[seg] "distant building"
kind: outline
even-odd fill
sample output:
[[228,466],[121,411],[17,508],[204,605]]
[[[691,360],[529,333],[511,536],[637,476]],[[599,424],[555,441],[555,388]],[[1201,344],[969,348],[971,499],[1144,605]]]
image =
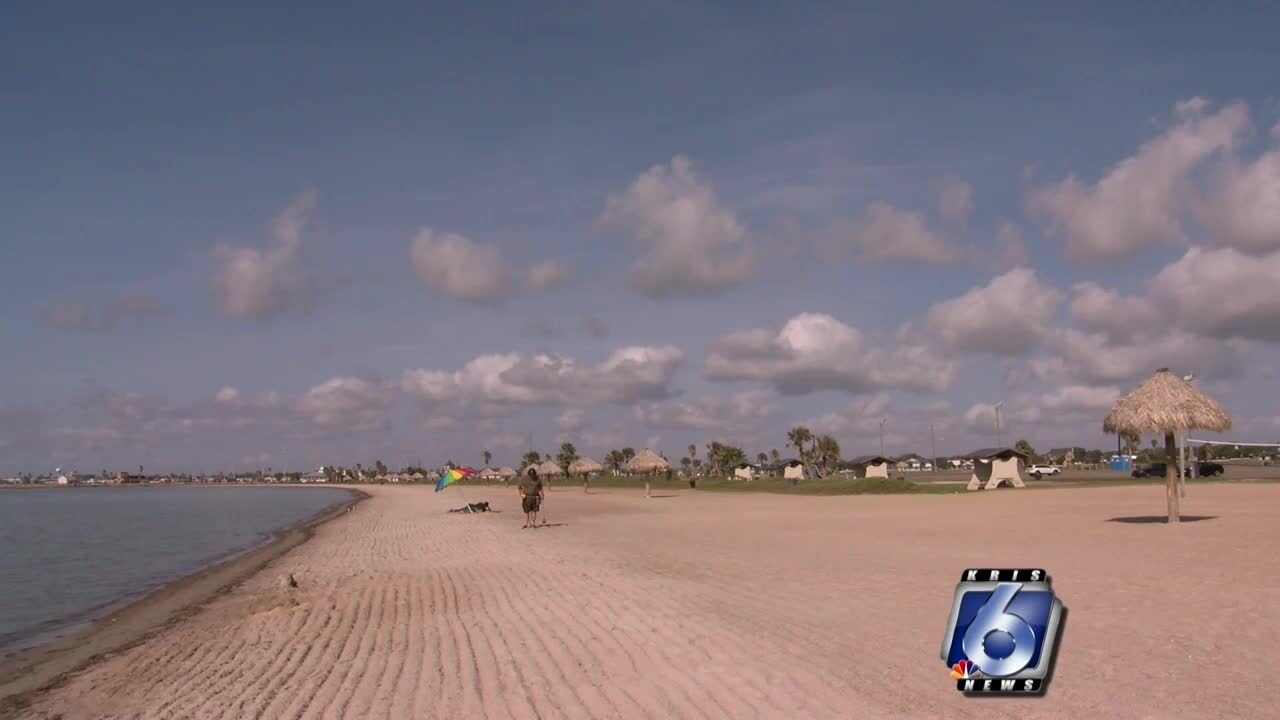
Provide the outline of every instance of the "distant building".
[[877,455],[868,455],[852,459],[848,464],[852,469],[856,477],[881,477],[886,479],[889,475],[888,471],[890,464],[890,459]]
[[1075,460],[1073,448],[1054,448],[1045,453],[1046,459],[1051,463],[1059,465],[1069,465]]
[[932,469],[932,465],[928,462],[916,455],[906,455],[897,459],[893,467],[899,471],[918,471],[922,469]]
[[805,470],[803,462],[797,459],[784,459],[774,466],[780,471],[784,479],[804,479]]

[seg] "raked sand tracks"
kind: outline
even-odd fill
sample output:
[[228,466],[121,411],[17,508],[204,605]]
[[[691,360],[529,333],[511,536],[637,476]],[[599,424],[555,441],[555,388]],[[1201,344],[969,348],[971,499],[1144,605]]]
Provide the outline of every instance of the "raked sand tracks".
[[[547,503],[557,527],[523,531],[514,489],[470,488],[436,494],[426,487],[379,487],[352,513],[320,528],[315,538],[194,616],[140,646],[102,661],[31,702],[22,716],[77,718],[708,718],[1102,718],[1265,717],[1280,701],[1271,649],[1280,645],[1280,605],[1263,598],[1280,596],[1280,485],[1192,486],[1186,513],[1219,517],[1178,527],[1111,522],[1108,518],[1159,514],[1162,489],[1152,487],[998,492],[959,496],[795,497],[689,492],[646,500],[636,492],[556,490]],[[937,653],[955,581],[964,566],[1046,567],[1069,610],[1055,677],[1043,699],[965,699],[956,692]],[[505,513],[449,516],[446,508],[485,498]],[[279,578],[292,572],[301,587],[286,592]]]

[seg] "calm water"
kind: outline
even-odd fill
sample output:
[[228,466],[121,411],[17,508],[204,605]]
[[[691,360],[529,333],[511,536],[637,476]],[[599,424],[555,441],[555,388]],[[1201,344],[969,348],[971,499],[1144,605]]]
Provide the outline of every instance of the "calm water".
[[160,488],[60,488],[0,491],[0,651],[43,642],[81,625],[99,613],[216,561],[269,540],[271,531],[306,518],[351,496],[345,490],[253,487],[168,487]]

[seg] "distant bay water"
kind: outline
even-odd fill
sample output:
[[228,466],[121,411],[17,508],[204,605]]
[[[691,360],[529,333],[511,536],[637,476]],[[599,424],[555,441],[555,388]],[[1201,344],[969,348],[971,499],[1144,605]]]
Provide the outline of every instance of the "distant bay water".
[[81,626],[106,611],[183,576],[269,540],[272,531],[303,520],[351,497],[349,491],[333,488],[216,487],[210,488],[176,486],[153,488],[58,488],[0,491],[0,653],[45,642]]

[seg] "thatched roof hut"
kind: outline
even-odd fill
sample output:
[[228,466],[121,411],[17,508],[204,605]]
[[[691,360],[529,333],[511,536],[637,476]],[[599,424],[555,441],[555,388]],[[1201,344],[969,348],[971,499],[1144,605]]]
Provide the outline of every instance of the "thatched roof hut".
[[641,473],[650,473],[670,469],[669,462],[650,449],[644,448],[637,453],[626,465],[626,470],[630,472]]
[[497,469],[496,473],[501,477],[506,478],[513,478],[517,476],[517,472],[509,466],[504,466]]
[[1142,384],[1118,400],[1102,425],[1105,432],[1135,435],[1164,434],[1168,457],[1166,484],[1169,523],[1179,522],[1177,451],[1174,433],[1199,429],[1220,432],[1230,429],[1231,419],[1220,405],[1167,368],[1162,368]]
[[588,457],[580,457],[570,464],[569,469],[569,474],[587,474],[601,471],[604,469],[602,465]]
[[546,477],[565,475],[563,469],[552,460],[548,460],[536,466],[539,476]]

